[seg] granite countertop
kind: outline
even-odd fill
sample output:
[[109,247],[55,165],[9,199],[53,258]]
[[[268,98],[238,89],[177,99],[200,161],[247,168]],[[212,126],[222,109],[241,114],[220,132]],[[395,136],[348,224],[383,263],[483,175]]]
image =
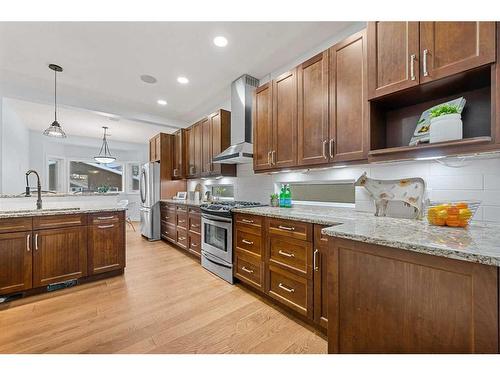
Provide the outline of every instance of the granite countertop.
[[201,204],[206,203],[206,202],[190,200],[185,200],[167,199],[161,199],[160,202],[177,204],[191,206],[199,207]]
[[49,207],[41,210],[25,208],[18,208],[0,209],[0,219],[21,217],[42,216],[58,215],[67,214],[90,213],[106,212],[115,211],[124,211],[127,209],[124,207],[112,206],[92,206],[88,206],[70,207]]
[[500,225],[496,224],[474,223],[465,228],[459,228],[441,227],[429,225],[427,221],[381,217],[376,217],[370,213],[359,212],[349,208],[344,208],[317,206],[296,206],[292,208],[259,207],[235,209],[234,212],[238,212],[278,218],[294,220],[332,226],[324,229],[323,233],[330,236],[358,241],[444,257],[489,265],[500,266]]
[[[55,192],[51,192],[43,191],[41,195],[43,199],[44,198],[48,198],[55,197],[53,198],[67,197],[86,197],[91,196],[89,197],[98,196],[117,196],[121,193],[115,192],[102,193],[92,192],[79,192],[71,193]],[[37,195],[37,191],[31,192],[31,197],[25,197],[25,193],[11,194],[1,194],[0,199],[21,198],[35,198],[36,200]]]

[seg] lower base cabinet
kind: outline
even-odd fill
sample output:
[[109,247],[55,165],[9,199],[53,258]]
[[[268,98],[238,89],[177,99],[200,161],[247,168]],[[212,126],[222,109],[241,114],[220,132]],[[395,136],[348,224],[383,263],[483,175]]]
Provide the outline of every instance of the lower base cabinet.
[[328,273],[329,296],[328,335],[329,353],[498,353],[499,348],[498,283],[498,267],[423,254],[343,239],[329,239]]
[[116,223],[105,223],[90,225],[88,228],[88,256],[88,271],[89,275],[93,275],[120,269],[125,268],[125,228],[122,222]]
[[201,258],[201,212],[198,207],[164,202],[160,202],[161,222],[161,238],[174,244],[196,256]]
[[0,234],[0,295],[8,294],[32,288],[32,231],[27,232],[20,232]]

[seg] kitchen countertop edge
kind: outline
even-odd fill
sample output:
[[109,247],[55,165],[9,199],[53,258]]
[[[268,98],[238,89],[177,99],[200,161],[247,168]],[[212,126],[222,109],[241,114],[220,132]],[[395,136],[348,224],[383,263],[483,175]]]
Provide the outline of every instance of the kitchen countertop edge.
[[0,211],[0,219],[12,218],[23,217],[48,216],[60,215],[77,214],[97,213],[102,212],[125,211],[128,209],[124,207],[98,207],[96,208],[65,209],[57,210],[58,209],[50,210],[44,210],[38,211],[35,209],[31,211]]

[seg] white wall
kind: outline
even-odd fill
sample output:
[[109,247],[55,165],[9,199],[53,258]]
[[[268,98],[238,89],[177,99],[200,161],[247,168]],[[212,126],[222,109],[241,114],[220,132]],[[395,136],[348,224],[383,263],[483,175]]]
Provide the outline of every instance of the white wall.
[[17,193],[22,192],[25,187],[24,173],[29,169],[29,131],[14,111],[7,105],[3,106],[2,114],[1,131],[2,135],[1,139],[2,143],[1,153],[2,175],[2,192]]

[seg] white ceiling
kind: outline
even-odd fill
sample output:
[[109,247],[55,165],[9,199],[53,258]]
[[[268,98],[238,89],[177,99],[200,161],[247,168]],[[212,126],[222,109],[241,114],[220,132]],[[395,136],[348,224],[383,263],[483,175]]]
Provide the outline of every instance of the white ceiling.
[[[2,96],[40,103],[51,103],[53,99],[53,72],[46,67],[50,63],[60,64],[65,70],[58,77],[58,99],[63,105],[112,114],[140,123],[158,125],[187,126],[229,100],[230,83],[241,75],[247,73],[260,79],[355,24],[351,22],[89,22],[0,22],[0,92]],[[222,34],[229,39],[228,47],[220,48],[213,45],[212,38]],[[151,74],[159,80],[155,85],[144,84],[138,77],[143,74]],[[177,84],[176,77],[183,74],[191,81],[186,85]],[[41,116],[42,107],[36,106],[32,117]],[[164,108],[155,102],[161,98],[169,103]],[[64,127],[73,126],[66,121]],[[51,121],[43,120],[44,125]]]
[[[70,141],[73,136],[78,136],[102,139],[103,135],[103,131],[102,126],[107,126],[111,142],[117,141],[146,144],[149,139],[159,132],[169,132],[170,129],[157,125],[153,125],[125,119],[121,118],[113,118],[91,111],[75,108],[62,107],[58,109],[58,120],[67,134]],[[9,98],[3,98],[4,106],[15,112],[18,117],[29,129],[37,131],[41,133],[51,124],[54,119],[54,110],[53,105],[37,103]]]

